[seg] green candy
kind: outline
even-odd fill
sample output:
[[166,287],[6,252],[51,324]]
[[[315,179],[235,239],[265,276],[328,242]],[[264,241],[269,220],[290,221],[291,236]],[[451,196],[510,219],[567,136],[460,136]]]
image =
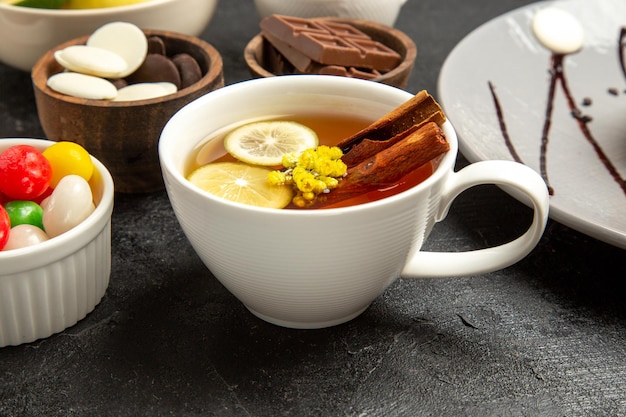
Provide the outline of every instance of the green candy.
[[16,200],[6,203],[4,207],[9,216],[11,227],[14,227],[20,224],[29,224],[40,228],[40,229],[44,230],[42,219],[43,217],[43,208],[38,204],[31,201],[25,201]]

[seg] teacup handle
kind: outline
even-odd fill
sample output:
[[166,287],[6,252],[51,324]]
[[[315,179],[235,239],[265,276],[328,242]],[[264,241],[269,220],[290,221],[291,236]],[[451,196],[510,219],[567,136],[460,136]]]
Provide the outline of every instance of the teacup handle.
[[505,244],[483,249],[461,252],[436,252],[418,251],[410,257],[401,274],[404,277],[447,277],[475,275],[499,270],[511,265],[523,258],[535,247],[544,232],[548,217],[549,207],[549,196],[545,182],[534,170],[520,163],[509,161],[481,161],[469,165],[457,172],[450,175],[443,187],[441,194],[441,203],[439,211],[436,215],[435,221],[440,222],[447,216],[451,203],[462,192],[473,186],[483,184],[493,184],[513,187],[529,198],[534,210],[533,222],[524,234]]

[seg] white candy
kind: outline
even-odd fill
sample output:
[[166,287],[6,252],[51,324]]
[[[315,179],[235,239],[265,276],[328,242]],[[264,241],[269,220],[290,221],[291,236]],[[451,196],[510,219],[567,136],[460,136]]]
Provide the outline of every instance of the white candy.
[[28,224],[20,224],[10,229],[9,238],[4,248],[4,250],[18,249],[19,248],[35,245],[49,239],[46,233],[38,227]]
[[52,193],[43,205],[43,225],[47,235],[51,238],[59,235],[73,228],[87,218],[95,210],[91,189],[87,181],[83,178],[77,175],[67,175],[61,179]]
[[55,59],[68,70],[85,74],[108,78],[119,78],[128,71],[128,64],[125,58],[116,53],[106,49],[94,46],[80,45],[74,45],[55,52]]
[[129,85],[119,89],[116,97],[113,101],[127,101],[147,99],[159,97],[177,92],[177,88],[175,84],[167,82],[155,82],[153,83],[140,83]]
[[46,84],[52,89],[60,93],[81,98],[101,100],[104,99],[114,99],[117,95],[117,89],[112,83],[105,79],[89,75],[71,72],[62,72],[49,77]]
[[111,22],[100,27],[91,34],[86,43],[87,46],[97,47],[108,50],[122,57],[127,62],[127,69],[118,77],[122,78],[134,72],[144,62],[148,49],[148,42],[146,37],[140,28],[133,24],[125,22]]
[[538,11],[533,18],[532,27],[534,33],[538,40],[547,48],[553,52],[559,54],[569,54],[577,52],[583,47],[584,41],[584,32],[581,24],[574,16],[560,9],[550,7]]

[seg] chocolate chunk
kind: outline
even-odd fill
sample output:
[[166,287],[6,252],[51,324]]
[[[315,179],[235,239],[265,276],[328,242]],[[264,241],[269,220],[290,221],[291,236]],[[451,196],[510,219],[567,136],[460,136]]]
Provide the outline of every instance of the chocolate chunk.
[[314,61],[309,57],[269,33],[263,32],[264,38],[287,60],[299,71],[303,73],[309,73],[313,71]]
[[401,62],[401,56],[397,52],[383,44],[370,38],[367,34],[350,25],[337,22],[326,22],[319,19],[307,19],[278,15],[273,15],[263,19],[260,24],[262,31],[278,39],[308,57],[312,60],[321,64],[372,69],[385,72],[394,68]]
[[166,55],[166,47],[164,41],[158,36],[152,36],[148,37],[148,54],[155,54]]
[[148,54],[140,67],[134,73],[127,77],[128,84],[133,84],[141,82],[172,82],[179,90],[181,86],[181,77],[175,64],[168,57],[158,54]]
[[180,75],[181,81],[181,88],[185,88],[192,85],[200,80],[202,76],[201,68],[195,59],[190,55],[185,53],[181,53],[176,55],[171,58],[172,61],[175,65]]
[[334,75],[355,78],[370,80],[381,76],[380,72],[376,71],[377,70],[360,69],[353,67],[345,67],[334,65],[324,66],[318,69],[317,73],[321,75]]
[[108,80],[118,89],[122,88],[128,85],[126,79],[122,78],[117,78],[119,79],[114,79]]
[[294,69],[293,65],[285,59],[283,55],[269,43],[267,39],[263,38],[263,45],[262,54],[263,52],[262,60],[267,69],[273,73],[279,75],[292,73]]

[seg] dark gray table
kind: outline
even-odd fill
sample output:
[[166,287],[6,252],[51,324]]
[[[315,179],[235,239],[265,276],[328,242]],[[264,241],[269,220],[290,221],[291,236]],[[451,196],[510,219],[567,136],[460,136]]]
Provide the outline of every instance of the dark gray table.
[[[499,272],[459,279],[397,280],[363,315],[346,324],[322,330],[306,331],[282,329],[255,318],[211,276],[196,256],[180,230],[164,192],[147,195],[117,195],[113,219],[113,261],[110,287],[100,305],[84,320],[62,333],[28,345],[0,349],[0,416],[281,416],[611,416],[626,415],[626,320],[623,285],[625,252],[551,221],[538,247],[523,262]],[[440,65],[456,43],[477,26],[504,12],[529,3],[523,0],[409,0],[396,26],[414,38],[420,53],[408,89],[435,92]],[[481,186],[456,200],[446,221],[436,227],[427,245],[429,249],[461,250],[500,243],[515,236],[529,224],[530,210],[495,187]],[[223,54],[227,84],[250,78],[241,55],[245,44],[258,30],[258,20],[252,0],[222,0],[212,23],[202,36]],[[43,135],[37,119],[29,75],[0,65],[0,137]]]

